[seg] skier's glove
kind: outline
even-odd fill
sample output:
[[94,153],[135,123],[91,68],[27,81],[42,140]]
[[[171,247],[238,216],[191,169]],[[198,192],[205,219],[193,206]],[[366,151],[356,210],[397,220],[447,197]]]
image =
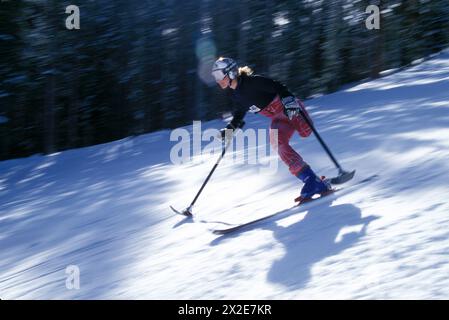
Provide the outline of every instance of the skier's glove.
[[226,140],[232,138],[234,131],[240,128],[243,128],[244,124],[245,126],[245,121],[242,120],[236,121],[233,120],[224,128],[220,130],[220,136],[222,140]]
[[287,117],[291,120],[301,114],[301,109],[299,105],[294,96],[289,96],[287,97],[286,97],[281,100],[284,107],[284,112]]

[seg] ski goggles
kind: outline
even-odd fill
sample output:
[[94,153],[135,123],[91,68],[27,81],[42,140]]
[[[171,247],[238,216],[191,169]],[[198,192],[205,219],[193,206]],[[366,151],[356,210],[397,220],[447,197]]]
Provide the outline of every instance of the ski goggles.
[[214,70],[212,71],[212,75],[214,78],[216,82],[218,82],[224,79],[225,78],[227,74],[224,73],[222,69],[217,69],[219,70]]

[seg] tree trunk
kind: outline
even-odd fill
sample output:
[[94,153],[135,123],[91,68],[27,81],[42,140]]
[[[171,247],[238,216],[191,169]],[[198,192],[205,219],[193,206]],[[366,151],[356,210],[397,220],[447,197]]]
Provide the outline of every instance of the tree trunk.
[[77,146],[78,134],[78,114],[80,107],[79,94],[78,89],[79,91],[79,72],[80,64],[76,63],[73,70],[74,75],[72,83],[72,88],[68,117],[68,147],[73,148]]
[[52,70],[47,76],[46,82],[46,86],[44,118],[44,152],[47,154],[53,153],[55,150],[55,124],[54,120],[55,98],[55,77]]

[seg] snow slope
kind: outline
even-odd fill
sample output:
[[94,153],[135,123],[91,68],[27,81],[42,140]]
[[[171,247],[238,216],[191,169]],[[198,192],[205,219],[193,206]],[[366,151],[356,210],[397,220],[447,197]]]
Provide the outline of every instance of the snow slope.
[[[449,293],[449,143],[449,52],[447,51],[423,63],[374,81],[358,84],[336,93],[305,101],[318,129],[345,168],[358,170],[354,181],[378,173],[379,178],[356,191],[329,198],[307,210],[298,208],[246,231],[219,238],[207,230],[215,224],[187,222],[167,209],[170,204],[182,209],[188,205],[216,160],[216,156],[204,156],[203,161],[174,165],[169,161],[170,148],[176,143],[169,140],[170,131],[163,131],[102,145],[44,156],[0,162],[0,299],[355,299],[449,299]],[[281,163],[276,175],[260,169],[260,165],[233,164],[227,156],[200,197],[195,209],[198,219],[237,223],[285,209],[299,193],[300,184]],[[334,175],[336,171],[314,137],[305,140],[295,136],[292,141],[295,147],[319,174]],[[66,289],[66,267],[74,264],[80,269],[80,290]],[[247,127],[266,128],[268,119],[250,114],[247,118]],[[223,124],[217,120],[202,125],[206,128],[219,128]]]

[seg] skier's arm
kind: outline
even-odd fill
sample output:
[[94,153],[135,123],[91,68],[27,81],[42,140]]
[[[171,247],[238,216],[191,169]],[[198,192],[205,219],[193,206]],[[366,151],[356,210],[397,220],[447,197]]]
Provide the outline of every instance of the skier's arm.
[[229,98],[233,101],[232,115],[233,117],[226,127],[227,129],[231,129],[236,130],[234,129],[242,128],[244,124],[243,120],[247,112],[247,108],[240,104],[238,100],[236,100],[234,96],[230,93],[232,91],[228,91],[227,93]]
[[237,105],[233,113],[233,118],[227,126],[228,129],[232,129],[234,130],[243,127],[245,123],[243,120],[247,112],[247,110],[239,105]]
[[247,111],[240,104],[236,102],[234,102],[234,108],[232,113],[233,117],[231,121],[228,123],[226,127],[220,130],[221,138],[225,140],[226,134],[226,130],[232,130],[232,132],[237,129],[242,128],[244,127],[245,121],[243,120],[245,116]]

